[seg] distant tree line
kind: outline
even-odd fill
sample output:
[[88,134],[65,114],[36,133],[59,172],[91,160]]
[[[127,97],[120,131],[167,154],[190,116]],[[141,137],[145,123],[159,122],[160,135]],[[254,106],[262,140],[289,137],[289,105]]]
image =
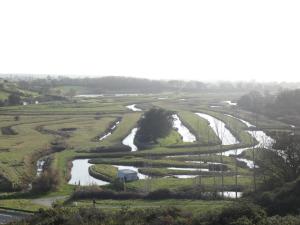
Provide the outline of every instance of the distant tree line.
[[[107,93],[154,93],[168,91],[200,92],[203,91],[225,92],[255,90],[260,90],[277,91],[286,85],[275,83],[267,83],[263,84],[254,82],[222,82],[206,83],[198,81],[168,80],[155,80],[136,78],[116,76],[112,76],[93,78],[72,78],[60,76],[58,77],[51,77],[49,76],[46,78],[18,79],[18,85],[23,89],[39,92],[41,94],[54,94],[52,89],[62,86],[73,86],[76,90],[76,87],[85,87],[89,92],[94,94]],[[55,93],[59,95],[60,93]]]
[[300,89],[296,89],[294,90],[285,90],[276,95],[273,95],[268,92],[262,93],[258,91],[253,91],[249,93],[242,96],[238,101],[238,106],[244,109],[257,113],[264,114],[272,118],[283,117],[288,121],[292,123],[296,122],[296,123],[300,124],[299,115],[300,117]]
[[20,87],[27,90],[31,90],[36,91],[40,93],[47,93],[53,88],[61,86],[72,86],[85,87],[90,90],[91,93],[109,93],[113,92],[138,93],[152,93],[165,91],[178,90],[178,91],[182,90],[186,91],[191,90],[202,90],[206,86],[201,82],[195,81],[187,82],[172,80],[174,81],[164,81],[154,80],[123,77],[109,76],[111,77],[89,78],[71,78],[65,77],[53,78],[49,77],[45,79],[20,80],[18,83]]

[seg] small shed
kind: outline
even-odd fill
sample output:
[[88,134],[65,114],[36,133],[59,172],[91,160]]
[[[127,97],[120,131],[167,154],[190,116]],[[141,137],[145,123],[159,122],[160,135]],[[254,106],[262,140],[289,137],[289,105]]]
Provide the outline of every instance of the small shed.
[[136,171],[128,169],[119,169],[118,172],[117,177],[122,180],[127,181],[139,180],[138,179],[138,175]]

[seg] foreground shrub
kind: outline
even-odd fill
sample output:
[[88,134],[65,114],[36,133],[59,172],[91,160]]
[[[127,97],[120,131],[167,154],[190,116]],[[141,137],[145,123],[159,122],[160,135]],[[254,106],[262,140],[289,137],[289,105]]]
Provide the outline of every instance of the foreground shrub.
[[254,197],[255,201],[266,208],[268,213],[272,215],[277,215],[275,214],[284,215],[288,213],[292,214],[296,214],[300,212],[300,179],[297,179],[297,180],[293,182],[287,183],[283,186],[272,191],[260,193],[257,193]]
[[203,216],[203,215],[200,216],[196,219],[197,223],[195,224],[217,225],[266,225],[267,223],[267,216],[265,211],[257,205],[252,204],[244,202],[236,202],[227,208],[225,208],[219,213],[211,213]]
[[267,219],[267,224],[270,225],[293,225],[300,224],[300,218],[299,214],[298,216],[293,216],[289,215],[287,216],[281,217],[277,215],[276,216],[270,217]]
[[265,213],[262,209],[255,205],[239,203],[221,211],[212,211],[203,215],[197,215],[179,209],[174,207],[168,208],[157,208],[137,209],[123,208],[117,211],[111,210],[103,210],[92,207],[80,208],[58,208],[47,210],[40,210],[40,212],[31,217],[19,222],[13,224],[32,225],[40,224],[47,225],[81,225],[85,224],[96,225],[299,225],[300,217],[287,216],[283,217],[277,216],[271,217],[267,217]]

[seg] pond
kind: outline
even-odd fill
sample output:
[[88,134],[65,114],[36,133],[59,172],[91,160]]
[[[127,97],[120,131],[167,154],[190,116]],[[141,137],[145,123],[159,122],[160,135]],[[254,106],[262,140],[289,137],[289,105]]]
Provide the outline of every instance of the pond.
[[88,163],[89,159],[77,159],[72,161],[73,167],[72,165],[71,172],[71,178],[68,183],[68,184],[77,185],[87,186],[92,185],[97,185],[101,186],[109,184],[110,183],[93,177],[89,174],[89,167],[93,165],[94,164]]
[[194,142],[196,141],[196,137],[190,132],[188,128],[183,125],[178,115],[174,114],[173,116],[172,114],[173,120],[173,126],[182,137],[183,142]]
[[[73,167],[72,165],[71,172],[71,178],[68,183],[68,184],[77,185],[83,185],[81,186],[97,185],[101,186],[109,184],[110,183],[93,177],[89,174],[89,167],[95,164],[88,163],[89,159],[77,159],[72,161]],[[137,167],[131,166],[111,165],[119,169],[129,169],[137,172],[138,178],[141,179],[145,179],[149,177],[139,172]]]

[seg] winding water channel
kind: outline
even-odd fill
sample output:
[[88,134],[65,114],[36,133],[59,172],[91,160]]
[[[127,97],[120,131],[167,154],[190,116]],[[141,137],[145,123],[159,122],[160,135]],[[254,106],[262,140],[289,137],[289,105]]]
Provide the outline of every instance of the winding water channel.
[[120,122],[121,121],[116,121],[109,129],[109,131],[99,138],[99,141],[101,141],[105,139],[112,134],[112,133],[117,127]]
[[173,119],[173,126],[181,136],[184,143],[185,142],[195,142],[196,140],[196,139],[195,135],[192,134],[187,127],[185,127],[178,116],[177,114],[172,115]]
[[133,128],[128,136],[125,137],[122,142],[123,145],[128,146],[130,147],[132,152],[137,151],[138,149],[138,148],[134,143],[134,141],[138,128]]
[[238,144],[239,142],[230,131],[230,130],[227,129],[225,123],[222,121],[214,117],[204,113],[197,113],[195,114],[205,119],[209,122],[209,126],[213,129],[216,135],[218,136],[222,143],[222,145],[229,145]]
[[[236,154],[237,155],[241,154],[242,152],[250,148],[271,148],[272,144],[274,143],[274,139],[273,139],[264,132],[265,131],[259,130],[247,130],[247,131],[252,137],[254,139],[258,142],[257,145],[253,146],[254,147],[240,148],[226,151],[226,152],[222,153],[227,156],[234,155]],[[256,128],[256,126],[244,120],[233,116],[228,114],[225,114],[225,115],[236,119],[240,121],[245,124],[248,128]]]

